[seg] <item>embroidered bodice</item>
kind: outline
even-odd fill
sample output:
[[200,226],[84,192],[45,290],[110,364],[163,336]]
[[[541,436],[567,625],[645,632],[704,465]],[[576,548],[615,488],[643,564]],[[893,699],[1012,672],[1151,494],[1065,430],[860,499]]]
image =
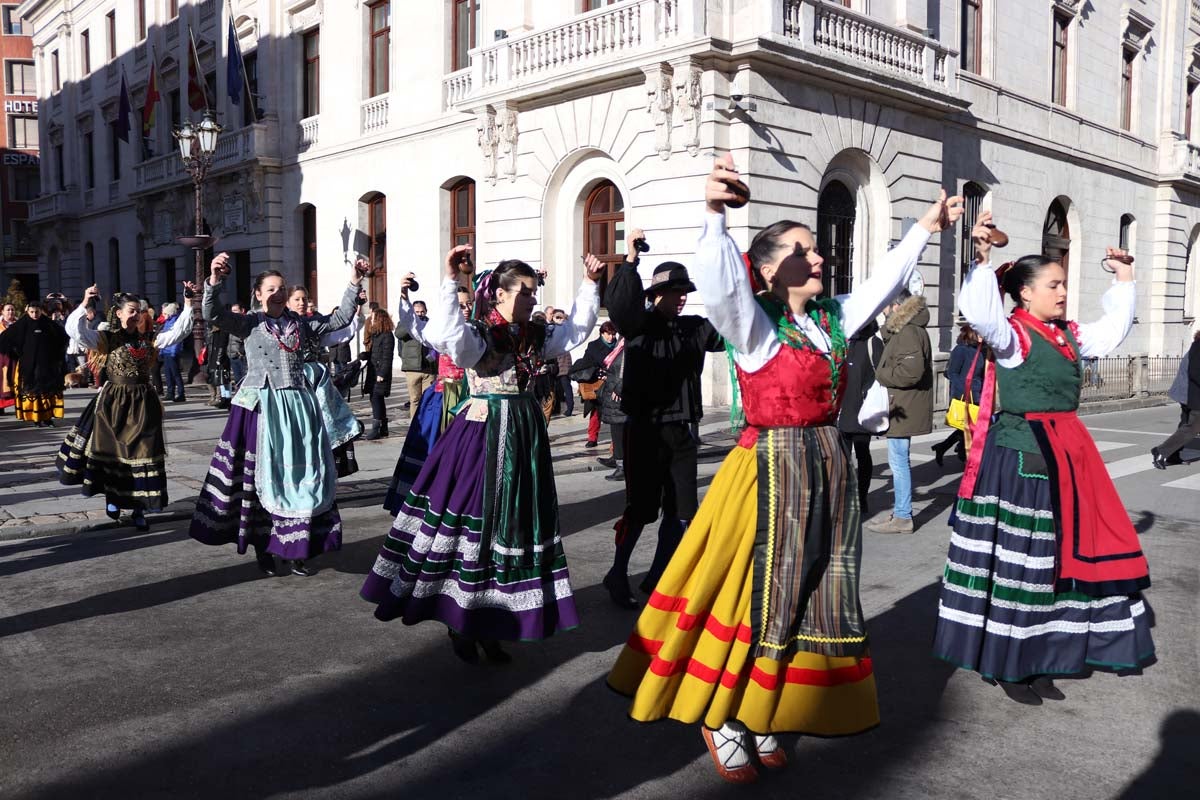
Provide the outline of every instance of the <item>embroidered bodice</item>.
[[127,382],[149,383],[155,358],[155,349],[150,337],[133,336],[122,333],[104,333],[101,337],[99,351],[106,354],[105,369],[109,379],[118,382]]
[[796,427],[834,424],[845,381],[840,381],[836,404],[831,396],[832,379],[828,357],[818,351],[785,346],[780,348],[764,367],[754,372],[747,372],[738,365],[737,376],[747,425],[755,427]]

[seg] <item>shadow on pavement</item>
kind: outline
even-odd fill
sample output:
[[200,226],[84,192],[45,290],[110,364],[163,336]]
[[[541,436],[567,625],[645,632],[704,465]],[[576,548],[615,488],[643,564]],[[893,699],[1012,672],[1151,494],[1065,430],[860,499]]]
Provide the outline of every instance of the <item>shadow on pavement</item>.
[[1200,711],[1189,709],[1173,712],[1164,722],[1160,731],[1161,743],[1159,753],[1147,769],[1129,784],[1117,800],[1159,800],[1163,798],[1184,797],[1195,793],[1200,783],[1200,761],[1196,758],[1200,750]]
[[[186,537],[186,532],[160,532],[140,533],[129,527],[120,527],[101,535],[94,535],[81,539],[76,537],[56,539],[52,542],[37,539],[11,546],[0,545],[0,572],[0,577],[10,576],[23,572],[119,554],[181,540]],[[9,558],[18,552],[35,549],[44,549],[48,551],[24,558]],[[0,630],[4,623],[0,619]]]
[[[171,797],[275,796],[304,791],[316,793],[389,767],[394,771],[374,778],[374,796],[439,797],[611,797],[686,768],[704,770],[714,795],[745,791],[723,785],[711,770],[696,725],[636,725],[625,717],[627,701],[602,685],[616,646],[625,640],[635,617],[611,608],[602,586],[589,586],[576,595],[585,626],[537,645],[513,645],[514,663],[509,667],[469,666],[456,662],[448,646],[426,647],[356,673],[332,675],[320,690],[294,695],[285,702],[215,721],[212,729],[163,742],[147,740],[122,760],[110,760],[92,773],[58,778],[29,796],[143,797],[170,788]],[[922,729],[934,724],[940,697],[953,668],[932,659],[927,648],[936,615],[937,583],[915,592],[870,621],[884,724],[863,736],[834,740],[804,740],[792,748],[792,767],[764,779],[755,790],[755,797],[831,794],[853,798],[876,787],[890,768],[899,769],[922,740]],[[558,669],[582,675],[586,685],[567,701],[537,694],[536,685]],[[441,739],[470,724],[489,734],[478,739],[450,754]],[[520,694],[499,720],[475,721]],[[393,641],[399,627],[381,630],[381,642]]]

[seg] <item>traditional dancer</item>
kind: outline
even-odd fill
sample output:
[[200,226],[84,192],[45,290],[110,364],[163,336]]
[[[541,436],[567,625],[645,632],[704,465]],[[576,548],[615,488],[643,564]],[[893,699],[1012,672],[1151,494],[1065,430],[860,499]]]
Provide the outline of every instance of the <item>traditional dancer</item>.
[[522,261],[503,260],[480,287],[489,307],[484,320],[468,323],[460,312],[457,290],[460,263],[471,247],[462,244],[447,253],[445,278],[424,334],[430,345],[467,370],[472,397],[436,444],[406,498],[361,594],[377,606],[375,616],[383,621],[401,618],[407,625],[433,619],[447,625],[455,653],[468,663],[478,661],[477,644],[490,661],[508,662],[499,640],[539,640],[579,624],[558,528],[558,506],[544,415],[530,390],[537,360],[552,358],[585,342],[595,324],[599,302],[596,281],[605,266],[589,255],[583,281],[567,324],[550,327],[530,323],[538,281],[536,272]]
[[[465,394],[465,370],[457,366],[449,355],[438,353],[437,376],[434,384],[422,393],[417,410],[410,425],[382,507],[394,515],[398,514],[402,503],[437,440],[449,426]],[[416,315],[413,304],[409,302],[408,292],[413,276],[411,272],[403,281],[396,326],[396,333],[410,335],[424,347],[429,347],[424,333],[427,317]],[[464,319],[471,319],[474,297],[469,289],[460,285],[457,290],[458,305]]]
[[[847,337],[872,320],[912,274],[930,236],[960,217],[962,199],[941,197],[849,297],[820,299],[822,262],[809,227],[785,219],[757,233],[745,262],[725,227],[724,204],[737,198],[724,181],[739,181],[729,155],[717,161],[706,185],[707,214],[696,257],[696,279],[712,322],[731,345],[747,424],[737,448],[727,457],[609,677],[609,686],[634,698],[629,714],[642,723],[669,717],[686,723],[702,722],[704,738],[720,775],[733,783],[756,780],[755,754],[764,767],[783,767],[787,756],[772,734],[786,732],[835,735],[859,733],[879,723],[876,690],[858,592],[862,540],[857,487],[848,451],[835,426],[843,389]],[[755,296],[751,279],[769,289]]]
[[[339,306],[328,319],[301,317],[285,307],[287,297],[283,275],[271,269],[256,276],[253,292],[261,310],[244,316],[230,312],[219,297],[228,270],[228,254],[222,253],[213,260],[201,307],[205,319],[244,339],[249,369],[237,393],[198,500],[190,529],[191,537],[211,546],[236,542],[239,554],[252,546],[263,574],[278,574],[273,555],[291,560],[293,575],[312,575],[304,561],[322,552],[341,549],[341,520],[335,501],[336,473],[333,450],[336,443],[347,441],[361,429],[355,420],[331,419],[322,413],[321,397],[331,395],[328,372],[309,373],[304,361],[304,351],[312,340],[349,324],[357,309],[356,300],[364,262],[358,262]],[[310,383],[315,373],[319,384]]]
[[[15,389],[12,375],[14,360],[0,351],[0,417],[6,413],[6,409],[15,405],[16,401]],[[6,302],[0,310],[0,334],[18,321],[15,304]]]
[[[346,397],[333,381],[332,358],[329,348],[341,346],[353,340],[362,326],[362,314],[355,313],[349,324],[336,329],[329,330],[319,337],[313,336],[305,338],[301,350],[307,382],[316,394],[323,419],[331,420],[326,426],[333,434],[332,444],[337,477],[342,478],[358,473],[359,469],[353,442],[364,431],[351,410]],[[330,317],[317,314],[306,287],[294,285],[288,289],[287,308],[310,324],[317,322],[329,324]],[[359,308],[367,302],[361,290],[355,301]]]
[[66,369],[65,359],[69,338],[63,327],[47,315],[41,302],[36,300],[28,303],[24,315],[0,334],[0,351],[16,363],[13,380],[16,399],[15,413],[18,420],[32,422],[38,427],[51,427],[55,418],[61,419],[64,415],[63,394]]
[[682,315],[688,294],[696,290],[684,265],[670,260],[656,266],[649,288],[644,287],[638,269],[639,244],[645,244],[643,231],[633,228],[627,238],[627,254],[608,286],[605,306],[625,342],[623,388],[620,406],[626,417],[624,428],[626,507],[616,526],[616,544],[613,563],[602,582],[612,601],[622,608],[636,608],[638,604],[628,583],[628,565],[643,528],[661,517],[654,558],[640,589],[650,595],[697,510],[698,426],[703,416],[701,380],[706,353],[722,351],[726,346],[711,321],[696,315]]
[[63,442],[56,461],[61,483],[80,486],[84,496],[104,495],[107,516],[118,521],[121,509],[132,510],[132,522],[140,532],[150,530],[144,512],[163,510],[168,502],[162,403],[150,381],[158,349],[186,340],[192,329],[192,297],[199,287],[186,281],[184,310],[177,324],[155,336],[137,295],[122,293],[114,296],[109,310],[107,331],[100,331],[90,327],[85,313],[100,290],[94,285],[87,289],[82,303],[66,318],[66,329],[74,341],[97,354],[105,380]]
[[994,369],[988,370],[978,419],[952,525],[954,530],[944,574],[934,652],[939,657],[1001,684],[1010,698],[1030,705],[1064,697],[1050,677],[1082,674],[1094,669],[1135,670],[1151,662],[1154,649],[1141,590],[1149,586],[1148,568],[1135,531],[1092,438],[1077,416],[1084,358],[1104,356],[1119,346],[1131,328],[1137,301],[1131,261],[1122,250],[1109,249],[1105,265],[1117,275],[1101,301],[1107,312],[1096,324],[1065,322],[1066,274],[1060,263],[1040,255],[1027,256],[1003,268],[999,286],[1016,304],[1008,317],[990,261],[991,212],[983,213],[972,232],[978,259],[959,292],[959,308],[965,319],[994,352]]

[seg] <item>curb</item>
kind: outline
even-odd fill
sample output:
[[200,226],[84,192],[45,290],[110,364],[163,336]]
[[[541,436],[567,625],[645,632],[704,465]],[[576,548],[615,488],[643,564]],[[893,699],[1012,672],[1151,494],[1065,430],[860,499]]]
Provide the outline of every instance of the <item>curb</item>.
[[[101,520],[89,519],[39,525],[16,526],[0,529],[0,542],[81,534],[93,531],[114,530],[131,526],[127,523],[114,523],[108,517]],[[559,476],[599,472],[610,472],[609,468],[598,465],[589,453],[582,456],[572,456],[564,461],[585,463],[568,463],[560,467],[556,465],[554,475]],[[193,514],[195,504],[187,501],[188,507],[148,514],[147,518],[152,526],[188,520]],[[339,493],[337,499],[339,504],[363,501],[380,500],[386,495],[386,488],[373,488],[368,490],[343,493]],[[700,463],[723,458],[734,447],[732,442],[727,445],[707,446],[700,449],[698,456]]]

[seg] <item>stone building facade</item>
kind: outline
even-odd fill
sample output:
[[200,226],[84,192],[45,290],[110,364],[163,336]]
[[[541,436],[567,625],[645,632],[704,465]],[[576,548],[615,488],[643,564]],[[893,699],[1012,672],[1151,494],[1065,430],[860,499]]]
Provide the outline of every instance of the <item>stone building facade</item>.
[[3,89],[2,93],[3,125],[0,129],[0,233],[3,250],[0,254],[0,293],[8,289],[11,280],[18,279],[28,297],[43,297],[37,267],[36,251],[28,223],[28,203],[39,194],[38,173],[39,163],[38,108],[30,32],[17,13],[15,5],[0,5],[0,61],[3,67]]
[[[581,278],[580,255],[588,250],[621,259],[625,226],[643,227],[653,248],[643,267],[646,276],[661,259],[691,260],[702,217],[701,191],[714,152],[730,151],[754,193],[754,203],[728,214],[732,233],[744,247],[757,229],[786,216],[816,227],[832,290],[844,291],[865,277],[941,187],[990,206],[1013,241],[1005,255],[1049,251],[1068,263],[1071,315],[1095,318],[1108,278],[1098,265],[1105,247],[1125,243],[1138,258],[1139,318],[1125,353],[1178,354],[1197,313],[1200,221],[1200,121],[1192,102],[1200,76],[1200,2],[1181,0],[1003,0],[953,0],[411,0],[232,0],[227,6],[181,1],[178,20],[169,18],[172,0],[145,0],[155,16],[144,41],[126,32],[118,51],[138,110],[152,41],[168,88],[180,89],[186,61],[184,20],[196,32],[203,69],[215,72],[214,92],[226,131],[205,208],[220,249],[239,252],[244,274],[274,266],[314,290],[323,309],[334,301],[355,252],[369,255],[380,269],[369,291],[391,306],[402,274],[414,270],[431,293],[450,243],[472,241],[483,265],[518,257],[548,271],[542,302],[567,306]],[[80,286],[111,236],[119,239],[122,283],[160,292],[172,258],[177,278],[190,268],[173,238],[192,224],[185,176],[167,149],[88,190],[80,179],[80,131],[103,131],[115,92],[105,64],[85,79],[74,63],[81,31],[138,0],[26,0],[21,9],[34,26],[44,152],[63,144],[63,170],[46,169],[35,210],[41,267],[49,283]],[[932,341],[941,358],[955,342],[955,292],[968,256],[963,229],[933,239],[920,268],[933,314]],[[262,121],[244,126],[227,98],[224,62],[228,16],[254,69]],[[728,392],[720,359],[713,359],[707,390],[718,400]],[[50,83],[48,60],[57,48],[65,80],[61,89]],[[157,145],[168,143],[160,118]]]

